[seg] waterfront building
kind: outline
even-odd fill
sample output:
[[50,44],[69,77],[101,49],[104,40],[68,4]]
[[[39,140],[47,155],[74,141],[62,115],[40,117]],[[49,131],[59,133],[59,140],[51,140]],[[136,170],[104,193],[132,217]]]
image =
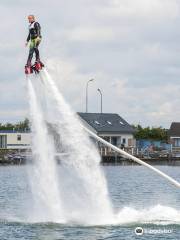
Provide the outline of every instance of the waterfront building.
[[[132,150],[136,145],[136,141],[134,137],[135,129],[126,121],[122,117],[117,114],[109,113],[83,113],[79,112],[78,115],[83,124],[99,136],[103,138],[107,141],[120,148],[128,150]],[[31,131],[4,130],[0,130],[0,149],[30,149],[31,143]],[[60,137],[56,132],[52,125],[48,124],[48,128],[50,132],[54,137],[55,142],[57,146],[57,149],[62,148],[63,144]],[[111,149],[108,148],[99,143],[98,145],[102,155],[106,155],[112,153]]]
[[9,130],[0,130],[0,149],[16,149],[20,150],[22,149],[26,149],[30,147],[31,137],[30,138],[30,133],[29,131],[25,131]]
[[171,144],[171,151],[174,153],[179,152],[180,154],[180,122],[172,122],[170,128],[168,132],[169,140]]
[[[128,149],[132,151],[135,147],[136,145],[136,141],[134,137],[135,129],[125,120],[120,116],[118,114],[110,113],[86,113],[78,112],[78,114],[82,121],[84,125],[99,136],[106,140],[107,141],[120,148],[125,148],[127,151]],[[107,155],[112,153],[111,149],[101,144],[99,144],[101,155]]]

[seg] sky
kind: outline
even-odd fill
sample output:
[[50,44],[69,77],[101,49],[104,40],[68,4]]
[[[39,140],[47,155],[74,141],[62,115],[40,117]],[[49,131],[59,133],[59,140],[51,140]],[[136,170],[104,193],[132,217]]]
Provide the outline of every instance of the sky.
[[100,96],[97,88],[101,89],[103,96],[103,112],[110,113],[118,113],[130,123],[143,125],[158,126],[169,128],[171,121],[180,121],[180,32],[179,28],[180,22],[180,0],[66,0],[33,0],[29,1],[23,0],[0,0],[0,6],[1,18],[0,31],[0,122],[13,122],[20,121],[27,117],[29,110],[27,94],[27,85],[24,73],[24,67],[28,53],[28,48],[25,48],[25,43],[28,32],[27,14],[34,14],[42,29],[42,42],[40,48],[41,58],[52,75],[65,98],[75,111],[85,111],[85,94],[86,84],[89,79],[95,79],[89,85],[89,112],[100,112]]

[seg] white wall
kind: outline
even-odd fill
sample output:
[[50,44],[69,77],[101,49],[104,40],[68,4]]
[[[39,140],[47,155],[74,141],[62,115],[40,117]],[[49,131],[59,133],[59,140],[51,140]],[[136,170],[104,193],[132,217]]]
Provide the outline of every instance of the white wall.
[[100,137],[104,137],[107,136],[111,137],[115,137],[119,138],[117,140],[117,145],[121,145],[123,143],[123,139],[126,139],[125,147],[128,147],[128,140],[131,139],[133,144],[130,146],[135,146],[135,139],[133,135],[134,134],[125,134],[121,133],[123,134],[99,134]]
[[[10,149],[15,149],[28,148],[28,147],[31,143],[31,134],[29,133],[8,133],[4,135],[7,135],[7,148]],[[22,136],[21,137],[21,140],[18,140],[18,135]],[[3,135],[2,133],[1,135]]]

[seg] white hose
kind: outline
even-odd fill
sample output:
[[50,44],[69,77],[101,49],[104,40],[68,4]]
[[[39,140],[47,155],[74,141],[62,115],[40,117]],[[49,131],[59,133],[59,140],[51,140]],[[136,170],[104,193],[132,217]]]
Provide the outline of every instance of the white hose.
[[100,142],[109,147],[115,151],[123,155],[142,165],[150,169],[155,172],[159,175],[166,179],[177,187],[180,188],[180,183],[171,177],[164,173],[158,169],[150,165],[134,156],[115,146],[98,136],[90,130],[83,126],[86,132],[87,132],[93,137]]

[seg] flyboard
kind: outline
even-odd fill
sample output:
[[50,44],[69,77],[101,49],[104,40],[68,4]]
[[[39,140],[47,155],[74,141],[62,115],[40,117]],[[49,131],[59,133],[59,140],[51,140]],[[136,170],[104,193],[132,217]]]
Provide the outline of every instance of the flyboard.
[[41,61],[37,61],[33,64],[35,65],[30,66],[26,65],[25,68],[25,73],[26,75],[33,74],[34,71],[35,74],[39,74],[39,73],[42,69],[44,66],[44,65]]

